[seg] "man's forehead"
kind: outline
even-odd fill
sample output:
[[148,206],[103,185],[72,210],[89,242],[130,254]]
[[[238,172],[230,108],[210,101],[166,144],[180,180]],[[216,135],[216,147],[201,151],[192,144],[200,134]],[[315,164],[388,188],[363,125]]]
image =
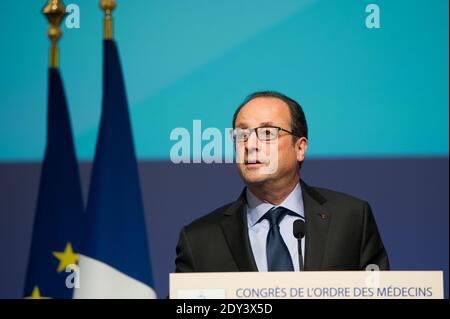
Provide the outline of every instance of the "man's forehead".
[[244,107],[246,106],[253,105],[257,105],[276,106],[287,106],[286,102],[281,99],[277,97],[267,96],[261,96],[252,99],[246,103]]
[[290,113],[288,105],[283,101],[277,98],[271,97],[259,97],[250,101],[243,106],[239,112],[236,119],[236,125],[246,124],[249,122],[253,123],[253,125],[256,121],[258,125],[278,125],[290,122]]

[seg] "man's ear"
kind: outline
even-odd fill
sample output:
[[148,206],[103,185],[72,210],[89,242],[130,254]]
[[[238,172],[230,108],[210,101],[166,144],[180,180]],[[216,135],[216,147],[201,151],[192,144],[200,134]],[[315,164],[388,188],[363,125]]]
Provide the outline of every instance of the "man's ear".
[[295,146],[297,157],[297,161],[299,162],[303,162],[305,158],[308,145],[308,141],[305,137],[301,137],[296,141]]

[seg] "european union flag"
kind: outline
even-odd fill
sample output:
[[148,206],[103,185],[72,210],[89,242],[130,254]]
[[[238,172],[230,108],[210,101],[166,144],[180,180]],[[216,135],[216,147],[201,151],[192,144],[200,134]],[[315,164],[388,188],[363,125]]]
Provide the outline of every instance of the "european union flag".
[[63,85],[58,69],[50,68],[49,73],[47,144],[41,174],[37,205],[24,293],[24,297],[41,298],[47,297],[56,298],[72,298],[73,292],[73,285],[77,283],[73,266],[77,263],[81,240],[80,234],[83,214],[83,204],[81,188],[68,111]]
[[103,101],[101,121],[89,192],[86,215],[86,238],[80,258],[80,287],[76,292],[75,298],[155,298],[149,254],[149,251],[136,157],[134,148],[126,94],[116,43],[112,40],[104,40],[103,93]]

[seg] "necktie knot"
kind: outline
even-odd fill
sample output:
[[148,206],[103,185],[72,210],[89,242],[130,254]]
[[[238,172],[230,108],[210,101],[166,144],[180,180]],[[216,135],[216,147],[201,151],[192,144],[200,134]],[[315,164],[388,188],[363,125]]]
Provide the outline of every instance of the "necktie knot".
[[262,218],[263,219],[267,219],[269,222],[271,227],[276,226],[274,225],[279,226],[279,225],[281,221],[288,212],[288,210],[286,208],[282,207],[277,207],[269,210]]

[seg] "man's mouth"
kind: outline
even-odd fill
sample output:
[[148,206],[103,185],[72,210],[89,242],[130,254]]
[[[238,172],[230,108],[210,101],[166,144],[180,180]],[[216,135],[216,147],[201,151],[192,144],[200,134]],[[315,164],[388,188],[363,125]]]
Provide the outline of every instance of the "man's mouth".
[[257,160],[245,160],[245,162],[244,162],[247,167],[258,167],[264,165],[265,165],[265,163],[261,161]]

